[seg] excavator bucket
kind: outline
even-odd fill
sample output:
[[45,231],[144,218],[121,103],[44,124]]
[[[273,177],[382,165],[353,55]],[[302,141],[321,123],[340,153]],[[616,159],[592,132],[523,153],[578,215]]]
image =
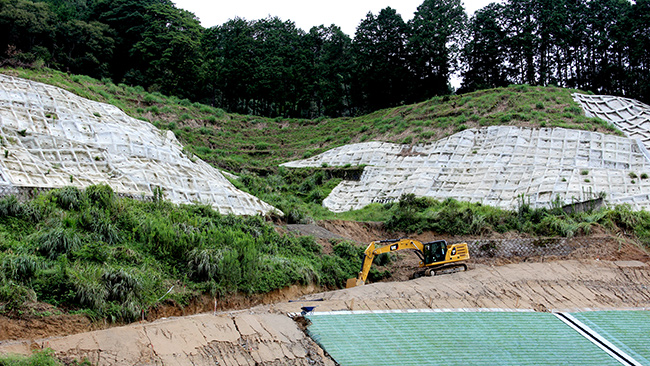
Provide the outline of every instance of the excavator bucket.
[[364,283],[365,282],[357,278],[348,278],[346,284],[346,288],[350,288],[363,285]]

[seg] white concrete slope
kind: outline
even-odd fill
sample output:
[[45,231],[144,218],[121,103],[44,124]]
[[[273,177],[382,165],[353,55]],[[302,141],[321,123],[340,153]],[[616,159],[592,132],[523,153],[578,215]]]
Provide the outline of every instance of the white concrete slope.
[[288,167],[308,167],[356,165],[367,165],[359,181],[342,181],[323,202],[324,206],[335,212],[359,209],[373,202],[392,201],[407,193],[439,199],[452,198],[465,201],[478,202],[503,208],[516,208],[522,198],[535,207],[549,207],[558,196],[562,204],[587,200],[604,193],[609,204],[629,203],[636,208],[650,208],[650,162],[646,157],[647,151],[637,140],[599,133],[558,128],[531,129],[508,126],[494,126],[478,129],[469,129],[432,143],[411,146],[379,142],[371,142],[342,146],[311,158],[282,164]]
[[95,184],[107,183],[117,192],[139,196],[152,196],[157,188],[162,188],[165,198],[177,203],[199,202],[211,205],[223,214],[252,215],[266,213],[276,209],[257,198],[237,189],[216,169],[199,159],[187,156],[171,131],[164,132],[147,123],[130,117],[114,106],[88,100],[53,86],[0,74],[0,190],[9,191],[24,187],[39,187],[54,188],[73,185],[82,188]]
[[650,149],[650,106],[633,99],[604,95],[589,95],[574,93],[573,96],[574,100],[580,104],[588,117],[597,117],[609,122],[625,133],[627,137],[638,139],[644,144],[646,148]]

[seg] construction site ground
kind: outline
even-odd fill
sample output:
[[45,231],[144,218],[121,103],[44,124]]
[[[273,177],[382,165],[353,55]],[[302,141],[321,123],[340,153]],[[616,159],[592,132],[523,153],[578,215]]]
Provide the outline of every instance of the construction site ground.
[[[474,258],[469,264],[469,271],[439,276],[408,279],[418,261],[411,253],[401,253],[388,265],[394,275],[385,281],[354,288],[330,291],[313,287],[295,287],[258,297],[234,297],[230,300],[220,299],[215,313],[213,299],[207,299],[183,310],[170,304],[149,315],[148,319],[138,323],[103,329],[101,324],[94,324],[80,316],[60,315],[30,319],[0,319],[0,352],[28,353],[35,349],[50,348],[61,358],[86,358],[94,364],[115,365],[334,365],[334,361],[304,332],[304,324],[291,319],[287,314],[300,312],[303,306],[313,306],[315,311],[429,309],[526,309],[543,312],[562,311],[650,309],[650,256],[622,236],[596,241],[599,246],[582,248],[565,257]],[[332,241],[344,238],[362,244],[389,236],[379,224],[327,221],[312,225],[287,227],[281,229],[317,236],[325,251],[331,250]],[[422,241],[438,239],[433,233],[424,233],[413,237]],[[606,236],[595,231],[592,236]],[[499,239],[505,235],[491,234]]]

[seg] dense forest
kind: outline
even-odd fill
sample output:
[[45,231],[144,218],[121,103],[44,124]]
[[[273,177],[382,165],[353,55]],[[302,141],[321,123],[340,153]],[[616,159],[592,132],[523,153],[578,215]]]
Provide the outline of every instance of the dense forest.
[[409,22],[390,7],[361,19],[353,39],[335,25],[314,27],[308,31],[296,28],[294,22],[273,17],[258,20],[232,19],[222,25],[204,29],[193,13],[175,7],[171,0],[0,0],[0,65],[37,67],[43,66],[131,85],[140,85],[149,90],[205,103],[237,113],[287,117],[354,116],[374,110],[427,99],[433,96],[453,93],[449,80],[454,72],[463,76],[462,92],[512,84],[555,85],[635,98],[650,102],[650,0],[508,0],[488,5],[468,18],[460,0],[424,0]]

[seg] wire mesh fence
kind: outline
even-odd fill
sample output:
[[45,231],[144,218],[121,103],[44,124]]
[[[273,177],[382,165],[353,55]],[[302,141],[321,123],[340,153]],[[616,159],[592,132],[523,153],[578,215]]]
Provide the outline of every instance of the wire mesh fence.
[[528,238],[506,239],[487,239],[469,240],[467,241],[472,257],[477,258],[501,258],[524,257],[538,257],[555,256],[562,257],[569,256],[578,250],[599,245],[603,245],[612,240],[611,238]]

